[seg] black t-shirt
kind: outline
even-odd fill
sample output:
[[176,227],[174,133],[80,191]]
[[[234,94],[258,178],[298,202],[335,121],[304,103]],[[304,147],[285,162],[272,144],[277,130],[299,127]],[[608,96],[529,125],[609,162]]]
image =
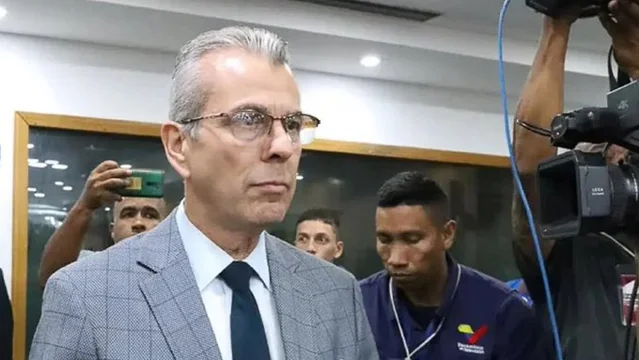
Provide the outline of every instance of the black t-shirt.
[[[546,261],[546,267],[558,326],[562,344],[564,359],[573,360],[623,359],[624,351],[625,329],[621,321],[620,277],[617,269],[618,265],[634,264],[633,259],[609,239],[599,236],[588,236],[569,239],[557,240]],[[515,257],[539,316],[543,316],[550,342],[552,338],[542,278],[536,260],[528,258],[520,252],[519,247],[515,244]]]

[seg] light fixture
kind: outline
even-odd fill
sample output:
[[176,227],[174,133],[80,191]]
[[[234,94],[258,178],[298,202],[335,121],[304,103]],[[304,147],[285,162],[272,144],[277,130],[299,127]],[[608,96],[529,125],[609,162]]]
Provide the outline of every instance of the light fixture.
[[65,184],[61,181],[56,181],[53,183],[57,186],[62,186]]
[[121,163],[120,168],[125,169],[131,169],[132,167],[132,165],[128,164],[122,164]]
[[109,212],[111,210],[110,207],[105,207],[104,211],[105,210],[107,212]]
[[342,180],[333,177],[329,177],[328,180],[329,184],[334,185],[340,185],[342,184]]
[[36,192],[37,190],[36,188],[32,187],[28,187],[28,192]]
[[69,209],[66,207],[61,208],[64,210],[62,211],[66,211]]
[[30,143],[29,143],[27,147],[29,149],[33,149],[34,148],[34,144]]
[[6,8],[1,6],[0,7],[0,19],[6,16],[8,12]]
[[379,65],[381,61],[379,57],[374,55],[366,55],[361,58],[360,63],[362,66],[370,68],[375,67]]
[[37,159],[33,158],[29,158],[28,161],[29,164],[33,163],[37,163],[40,161]]
[[297,174],[296,179],[299,180],[303,180],[304,178],[304,176],[300,174]]
[[44,163],[50,165],[55,165],[59,163],[59,161],[55,160],[45,160]]
[[44,198],[45,196],[45,194],[43,193],[38,192],[34,193],[34,196],[38,198]]
[[47,164],[40,162],[31,162],[28,164],[30,167],[39,168],[43,168],[47,167]]
[[66,170],[68,167],[68,165],[64,164],[57,164],[50,166],[53,168],[51,169],[62,170]]
[[71,191],[73,190],[72,186],[70,186],[66,185],[68,186],[63,186],[62,190],[63,189],[65,191]]

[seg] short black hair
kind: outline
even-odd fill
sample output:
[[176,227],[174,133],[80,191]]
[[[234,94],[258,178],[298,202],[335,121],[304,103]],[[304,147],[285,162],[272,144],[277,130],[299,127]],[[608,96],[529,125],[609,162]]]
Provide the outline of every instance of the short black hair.
[[340,226],[340,221],[338,211],[330,209],[324,208],[313,208],[305,211],[300,215],[296,222],[296,226],[305,221],[310,221],[314,220],[321,221],[328,224],[334,226],[337,230]]
[[397,174],[385,182],[378,191],[377,196],[377,206],[383,208],[389,208],[404,205],[412,206],[417,205],[421,206],[439,221],[445,222],[451,219],[450,208],[447,195],[438,184],[423,173],[416,171],[405,171]]
[[297,220],[295,227],[295,231],[297,232],[297,228],[299,224],[305,221],[320,221],[327,224],[332,226],[338,241],[340,241],[340,236],[339,232],[340,224],[340,219],[339,212],[335,210],[324,208],[313,208],[307,210],[303,212]]

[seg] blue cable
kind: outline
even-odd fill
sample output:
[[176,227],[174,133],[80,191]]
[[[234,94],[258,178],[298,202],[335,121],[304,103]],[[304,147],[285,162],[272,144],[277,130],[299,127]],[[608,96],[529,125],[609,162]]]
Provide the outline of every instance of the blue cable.
[[498,61],[500,88],[503,115],[504,117],[504,126],[513,177],[525,209],[528,222],[534,242],[538,263],[539,263],[544,287],[546,300],[554,341],[557,358],[557,360],[563,360],[561,345],[558,328],[556,321],[554,309],[548,278],[545,267],[545,263],[537,233],[534,218],[521,181],[514,154],[510,130],[508,110],[508,104],[506,86],[504,71],[503,48],[503,35],[504,19],[511,0],[504,0],[500,13],[498,25]]

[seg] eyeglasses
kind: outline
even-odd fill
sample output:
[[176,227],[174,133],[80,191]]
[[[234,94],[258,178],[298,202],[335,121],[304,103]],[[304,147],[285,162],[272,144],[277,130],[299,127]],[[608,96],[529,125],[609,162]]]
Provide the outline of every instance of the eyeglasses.
[[274,121],[281,121],[284,128],[292,142],[307,145],[311,143],[315,137],[315,131],[320,124],[320,120],[313,116],[299,112],[294,113],[279,117],[275,117],[260,111],[254,110],[241,110],[230,113],[222,113],[210,114],[194,118],[178,121],[179,124],[186,125],[198,121],[208,119],[222,119],[223,125],[229,128],[234,137],[242,141],[251,141],[264,136],[270,132]]

